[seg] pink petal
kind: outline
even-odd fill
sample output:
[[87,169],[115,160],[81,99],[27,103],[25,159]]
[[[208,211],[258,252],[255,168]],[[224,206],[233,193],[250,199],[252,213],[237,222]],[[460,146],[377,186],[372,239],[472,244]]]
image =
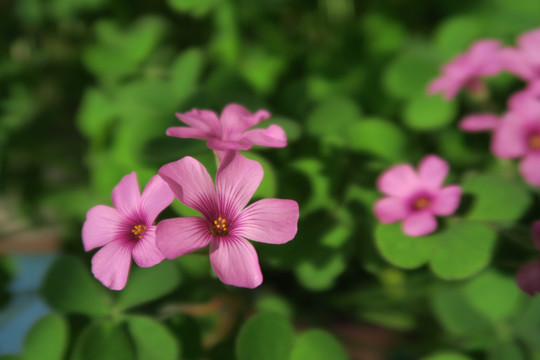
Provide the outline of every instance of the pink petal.
[[187,127],[171,127],[166,130],[166,135],[175,137],[184,138],[191,138],[207,140],[213,136],[205,131],[200,129]]
[[220,120],[223,127],[223,138],[226,139],[230,138],[235,139],[239,138],[244,131],[251,126],[255,125],[261,121],[270,117],[270,114],[265,110],[258,110],[255,114],[251,114],[246,108],[238,104],[228,104],[223,110],[221,114]]
[[536,186],[540,186],[540,153],[535,153],[533,154],[529,154],[524,157],[520,164],[519,169],[521,174],[526,181],[531,184]]
[[243,150],[248,150],[253,146],[250,142],[244,139],[232,140],[224,140],[216,138],[215,139],[211,139],[207,142],[207,146],[212,149],[218,151],[223,151],[232,150],[236,151]]
[[120,182],[114,188],[112,192],[112,201],[115,209],[125,216],[130,218],[139,216],[139,210],[140,192],[136,174],[137,173],[133,172],[122,178]]
[[212,237],[209,227],[205,219],[197,217],[185,217],[183,218],[175,218],[163,220],[157,224],[156,237],[156,243],[158,248],[169,260],[204,247],[209,243]]
[[507,48],[500,51],[499,56],[502,62],[503,66],[507,71],[516,75],[526,80],[532,80],[534,77],[534,72],[531,66],[522,55],[518,50],[511,48]]
[[184,204],[198,211],[206,217],[212,218],[217,212],[216,192],[211,178],[206,169],[200,162],[193,158],[188,156],[174,162],[162,166],[158,172],[162,179],[166,181],[177,199]]
[[387,195],[394,196],[407,196],[412,192],[419,183],[418,178],[413,168],[407,164],[403,164],[392,167],[384,172],[378,179],[377,186],[379,190]]
[[521,52],[528,62],[534,65],[540,65],[540,30],[536,29],[528,32],[524,34],[519,37],[517,42],[520,48]]
[[540,249],[540,221],[535,221],[537,222],[534,222],[531,228],[531,231],[533,242],[535,246],[539,251]]
[[487,39],[488,40],[479,40],[470,47],[468,60],[471,66],[474,66],[478,68],[473,68],[473,73],[476,75],[494,75],[500,72],[502,68],[502,63],[499,56],[501,44],[499,41]]
[[90,209],[87,213],[86,220],[83,225],[82,234],[82,239],[85,251],[89,251],[97,247],[100,247],[105,245],[112,241],[122,238],[122,234],[126,226],[126,220],[113,208],[103,205],[99,205]]
[[408,215],[410,211],[407,203],[404,199],[400,198],[392,197],[387,197],[377,201],[375,204],[374,211],[377,217],[381,222],[386,223],[392,223],[397,221],[402,220]]
[[210,244],[210,262],[215,272],[223,283],[239,287],[254,288],[258,286],[262,283],[263,277],[260,268],[257,254],[253,246],[247,241],[241,237],[229,235],[221,238],[215,238]]
[[439,92],[443,92],[443,97],[447,100],[453,99],[459,91],[461,87],[461,84],[454,81],[446,75],[442,75],[434,80],[428,85],[428,90],[427,90],[429,94],[434,94]]
[[159,175],[155,175],[150,180],[146,186],[141,196],[141,210],[147,221],[146,225],[151,225],[162,211],[171,204],[174,199],[174,195],[168,185]]
[[453,214],[457,209],[459,205],[462,192],[461,187],[456,185],[453,185],[442,188],[437,194],[431,208],[433,212],[437,215],[446,216]]
[[514,158],[523,156],[527,150],[525,142],[524,130],[521,121],[513,115],[509,114],[502,119],[499,125],[494,131],[491,146],[492,152],[497,156],[503,158]]
[[150,226],[146,231],[143,237],[137,241],[132,250],[132,255],[135,262],[138,266],[143,267],[150,267],[155,265],[161,262],[165,257],[161,251],[157,248],[156,243],[156,226]]
[[95,277],[105,286],[113,290],[120,290],[124,288],[127,281],[131,263],[131,257],[132,243],[124,241],[113,241],[101,248],[92,258],[92,271]]
[[263,199],[252,204],[243,210],[234,222],[234,232],[230,235],[237,235],[252,240],[265,243],[278,244],[283,244],[293,239],[297,232],[297,224],[299,216],[299,208],[297,202],[292,200],[274,199]]
[[404,233],[410,236],[423,236],[435,231],[437,227],[437,223],[434,216],[431,212],[427,211],[420,212],[416,212],[409,215],[404,221],[402,226]]
[[220,215],[233,220],[237,215],[247,204],[260,184],[264,174],[262,166],[258,162],[246,158],[242,155],[233,151],[229,151],[224,157],[217,172],[216,179],[216,186],[219,200],[220,211]]
[[287,146],[287,141],[285,132],[280,126],[276,125],[271,125],[266,129],[256,129],[250,130],[244,133],[244,139],[248,140],[251,143],[256,145],[279,148]]
[[492,114],[484,113],[486,114],[475,114],[469,115],[463,118],[459,124],[459,126],[462,130],[471,132],[475,132],[493,130],[497,125],[499,121],[498,117]]
[[431,189],[439,189],[442,185],[449,171],[449,167],[446,161],[437,156],[433,155],[427,155],[420,163],[418,169],[420,182],[424,186]]
[[186,124],[193,128],[201,130],[210,136],[221,136],[222,128],[219,120],[217,116],[213,111],[194,109],[190,111],[185,113],[176,113],[177,118]]
[[540,260],[523,266],[517,271],[516,278],[517,283],[522,290],[526,293],[532,296],[539,292],[540,292]]

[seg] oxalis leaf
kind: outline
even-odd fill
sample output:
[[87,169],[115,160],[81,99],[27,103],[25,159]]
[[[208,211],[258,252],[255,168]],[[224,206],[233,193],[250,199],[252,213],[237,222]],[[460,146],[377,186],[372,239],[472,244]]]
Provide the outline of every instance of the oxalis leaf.
[[399,224],[384,225],[380,224],[376,227],[375,236],[377,245],[381,253],[390,263],[403,268],[412,269],[428,263],[436,275],[444,279],[461,279],[471,276],[487,265],[491,257],[496,238],[496,233],[485,225],[468,221],[457,221],[448,225],[448,227],[433,234],[421,237],[410,237],[404,234]]

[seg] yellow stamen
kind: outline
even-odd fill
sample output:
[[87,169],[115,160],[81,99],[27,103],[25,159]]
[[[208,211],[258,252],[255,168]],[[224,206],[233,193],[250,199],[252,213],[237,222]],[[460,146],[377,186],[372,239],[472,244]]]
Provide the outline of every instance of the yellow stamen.
[[425,208],[429,206],[431,204],[430,200],[425,197],[420,197],[414,201],[413,206],[416,210],[420,210]]
[[141,239],[147,229],[148,228],[144,225],[138,224],[140,225],[136,225],[132,228],[131,232],[140,239]]
[[540,134],[533,134],[533,135],[529,137],[529,147],[534,150],[540,150]]
[[223,236],[221,235],[226,235],[227,233],[226,219],[222,218],[223,217],[218,217],[218,219],[213,221],[213,223],[210,229],[212,234],[214,235]]

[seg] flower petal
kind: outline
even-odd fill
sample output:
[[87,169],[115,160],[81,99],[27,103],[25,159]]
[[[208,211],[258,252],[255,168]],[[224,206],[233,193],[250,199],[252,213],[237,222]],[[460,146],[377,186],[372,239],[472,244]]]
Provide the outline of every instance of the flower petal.
[[223,138],[226,139],[230,138],[235,139],[240,138],[242,133],[248,128],[270,117],[269,111],[263,110],[258,110],[255,114],[251,114],[246,108],[238,104],[228,104],[223,110],[221,114],[220,120],[223,127]]
[[228,235],[228,236],[214,239],[210,244],[210,262],[215,272],[223,283],[239,287],[252,288],[259,286],[262,282],[263,278],[260,268],[257,254],[253,246],[246,240],[240,237]]
[[243,210],[239,215],[231,228],[233,229],[231,235],[237,235],[252,240],[265,243],[276,244],[283,244],[293,239],[297,232],[297,226],[299,215],[299,208],[297,202],[292,200],[276,199],[263,199],[252,204]]
[[139,211],[140,191],[137,179],[136,173],[132,172],[122,178],[120,182],[115,186],[112,192],[112,201],[115,209],[116,209],[123,215],[129,218],[138,217],[139,215]]
[[531,80],[535,77],[534,72],[532,67],[526,60],[519,51],[513,48],[505,48],[498,53],[503,65],[503,68],[509,72],[514,74],[526,80]]
[[428,155],[421,161],[418,168],[419,178],[422,185],[431,189],[439,189],[442,185],[448,173],[449,169],[448,163],[440,157],[433,155]]
[[393,197],[387,197],[377,201],[374,207],[374,211],[377,217],[381,222],[386,223],[392,223],[397,221],[402,220],[408,215],[410,211],[408,207],[407,201],[401,198]]
[[206,217],[210,218],[214,216],[217,211],[216,192],[212,180],[205,167],[198,161],[191,157],[187,156],[175,162],[169,163],[161,167],[158,172],[162,179],[166,181],[177,199],[184,204],[198,211]]
[[225,140],[214,138],[216,139],[211,139],[207,142],[207,146],[213,150],[222,151],[233,150],[237,151],[242,150],[247,150],[251,148],[252,144],[248,141],[243,139],[233,140]]
[[211,139],[213,136],[206,131],[200,129],[187,127],[171,127],[166,130],[166,135],[175,137],[184,138],[191,138],[207,140]]
[[233,220],[238,214],[247,204],[260,184],[264,174],[262,166],[258,162],[246,158],[237,152],[229,151],[224,157],[217,172],[216,179],[216,186],[217,190],[220,215]]
[[540,292],[540,260],[523,266],[519,269],[516,275],[516,280],[521,290],[528,294],[532,296],[539,292]]
[[403,164],[392,167],[384,172],[378,179],[377,186],[379,190],[387,195],[394,196],[406,196],[410,194],[418,184],[418,177],[413,168],[408,164]]
[[146,186],[141,196],[141,208],[142,214],[147,220],[146,226],[152,225],[156,218],[165,208],[171,204],[174,199],[174,195],[169,186],[159,175],[155,175],[150,180]]
[[279,148],[287,146],[287,140],[286,135],[284,131],[280,126],[274,124],[265,129],[255,129],[244,132],[244,139],[248,140],[251,143],[256,145]]
[[423,211],[410,214],[404,221],[402,226],[404,233],[410,236],[423,236],[428,234],[434,231],[437,227],[437,223],[434,216],[431,212],[427,211]]
[[161,262],[165,257],[161,251],[157,248],[156,243],[156,226],[150,226],[146,231],[143,237],[137,241],[132,250],[132,255],[134,260],[138,266],[143,267],[150,267],[155,265]]
[[213,111],[207,110],[202,110],[194,109],[190,111],[185,113],[176,113],[177,118],[186,124],[193,128],[202,130],[210,136],[220,137],[222,128],[219,120],[217,116]]
[[535,221],[537,222],[534,222],[531,228],[531,231],[533,242],[535,246],[539,251],[540,249],[540,221]]
[[503,158],[516,158],[524,155],[526,151],[525,137],[522,122],[520,119],[511,114],[507,114],[501,121],[499,125],[495,130],[493,134],[491,145],[492,152],[497,156]]
[[90,209],[87,213],[86,219],[83,225],[82,234],[82,239],[85,251],[89,251],[97,247],[103,246],[115,240],[123,240],[122,234],[126,226],[129,226],[124,218],[113,208],[103,205],[99,205]]
[[132,243],[125,241],[113,241],[102,248],[92,257],[92,271],[95,277],[105,286],[113,290],[120,290],[124,288],[127,280],[131,264],[131,257]]
[[443,188],[438,192],[436,196],[433,204],[431,208],[433,212],[437,215],[446,216],[453,214],[457,209],[459,205],[462,192],[461,187],[456,185],[452,185]]
[[521,174],[526,181],[531,184],[536,186],[540,186],[540,153],[535,153],[533,154],[529,154],[524,157],[520,164],[519,169]]
[[469,115],[465,117],[460,121],[459,126],[462,130],[470,132],[476,132],[493,130],[497,125],[500,119],[495,115],[487,113],[483,114],[475,114]]
[[159,249],[169,260],[191,252],[206,246],[212,238],[207,222],[203,218],[195,217],[185,217],[183,218],[175,218],[163,220],[157,224],[156,235],[156,244]]

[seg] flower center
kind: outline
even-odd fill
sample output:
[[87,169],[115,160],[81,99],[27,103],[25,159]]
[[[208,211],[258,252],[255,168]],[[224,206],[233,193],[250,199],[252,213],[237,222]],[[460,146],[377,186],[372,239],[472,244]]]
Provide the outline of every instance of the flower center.
[[528,141],[530,149],[536,150],[540,150],[540,133],[534,133],[536,134],[532,134],[529,138]]
[[141,239],[145,233],[147,229],[147,226],[140,224],[139,225],[135,225],[131,230],[131,232],[134,236],[136,238]]
[[413,202],[412,206],[414,210],[421,210],[431,205],[431,200],[426,197],[423,196],[418,198]]
[[211,233],[214,235],[220,236],[227,235],[228,231],[226,220],[225,218],[220,217],[216,220],[214,220],[212,225],[211,226]]

